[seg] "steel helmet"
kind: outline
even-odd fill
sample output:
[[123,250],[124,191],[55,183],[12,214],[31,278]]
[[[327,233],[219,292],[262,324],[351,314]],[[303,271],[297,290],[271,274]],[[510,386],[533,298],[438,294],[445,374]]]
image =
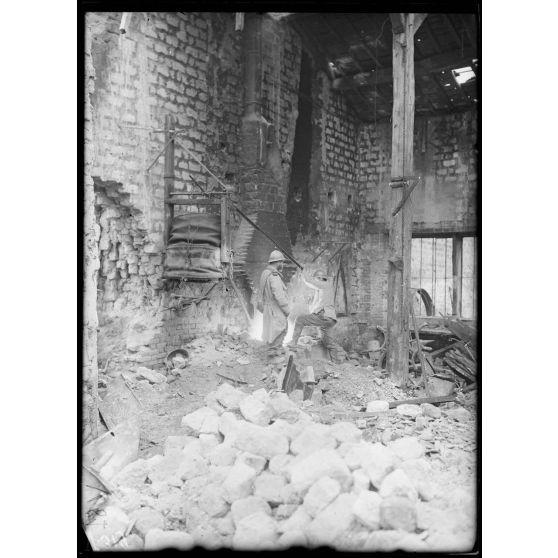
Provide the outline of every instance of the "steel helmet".
[[323,269],[318,269],[314,271],[313,276],[314,278],[326,280],[328,276],[327,277],[327,272]]
[[270,255],[267,263],[271,263],[281,261],[285,261],[285,258],[281,252],[277,250],[273,250]]

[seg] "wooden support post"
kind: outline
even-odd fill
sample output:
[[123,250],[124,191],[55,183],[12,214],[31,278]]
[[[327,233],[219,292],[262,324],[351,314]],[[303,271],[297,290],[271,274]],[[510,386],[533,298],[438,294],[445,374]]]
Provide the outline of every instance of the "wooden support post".
[[[393,217],[392,212],[406,195],[409,186],[402,188],[392,188],[389,193],[390,203],[388,292],[387,362],[386,367],[393,381],[402,386],[407,385],[408,379],[410,278],[411,262],[412,200],[408,200],[399,212]],[[391,177],[413,176],[413,146],[415,95],[414,70],[414,14],[391,14],[393,37],[393,100]]]
[[453,289],[452,312],[454,316],[460,317],[462,313],[462,265],[463,243],[463,238],[459,236],[454,236],[453,239],[452,261],[453,275]]
[[174,216],[174,205],[169,203],[169,193],[174,190],[174,169],[175,165],[174,158],[174,140],[171,141],[171,135],[174,131],[175,127],[175,118],[168,114],[165,119],[165,140],[164,178],[164,198],[165,202],[164,221],[164,246],[166,250],[169,236],[169,228]]

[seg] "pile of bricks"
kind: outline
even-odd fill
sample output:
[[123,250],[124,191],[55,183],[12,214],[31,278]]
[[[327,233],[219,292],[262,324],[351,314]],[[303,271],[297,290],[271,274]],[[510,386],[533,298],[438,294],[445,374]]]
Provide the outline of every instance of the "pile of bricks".
[[[185,435],[168,437],[163,454],[132,462],[110,479],[118,489],[107,501],[103,517],[92,522],[86,530],[95,548],[159,550],[168,546],[184,549],[200,546],[208,549],[231,548],[238,550],[282,549],[294,546],[313,547],[330,546],[338,550],[428,550],[444,547],[435,537],[428,543],[428,531],[417,513],[421,503],[431,500],[437,492],[429,462],[424,457],[424,446],[415,438],[401,438],[387,445],[363,442],[361,431],[353,423],[341,422],[329,426],[317,423],[283,393],[267,393],[264,389],[248,394],[225,383],[218,390],[207,395],[204,407],[182,418]],[[472,546],[470,533],[452,541],[455,550]]]

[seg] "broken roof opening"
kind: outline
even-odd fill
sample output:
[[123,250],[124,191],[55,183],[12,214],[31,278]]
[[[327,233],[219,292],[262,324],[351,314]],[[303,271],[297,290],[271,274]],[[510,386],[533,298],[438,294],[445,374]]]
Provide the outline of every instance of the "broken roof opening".
[[453,76],[458,85],[461,85],[470,81],[476,78],[476,74],[470,66],[467,66],[462,68],[454,69],[452,71]]

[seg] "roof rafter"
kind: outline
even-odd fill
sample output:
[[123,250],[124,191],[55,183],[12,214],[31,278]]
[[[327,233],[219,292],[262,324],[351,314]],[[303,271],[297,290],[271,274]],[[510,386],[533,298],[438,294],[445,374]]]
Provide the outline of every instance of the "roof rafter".
[[[457,50],[429,57],[415,61],[415,70],[417,74],[427,73],[440,71],[448,69],[453,69],[462,64],[466,63],[476,55],[475,49],[469,48],[462,52]],[[333,79],[333,85],[334,89],[344,90],[366,85],[391,82],[392,78],[392,68],[382,68],[378,70],[369,72],[363,72],[350,76]]]

